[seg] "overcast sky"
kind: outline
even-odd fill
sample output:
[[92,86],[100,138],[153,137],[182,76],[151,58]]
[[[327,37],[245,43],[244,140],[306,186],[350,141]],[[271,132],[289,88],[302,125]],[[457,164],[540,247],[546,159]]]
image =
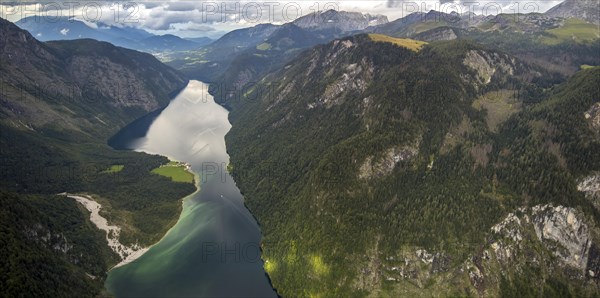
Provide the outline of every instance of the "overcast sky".
[[312,0],[278,1],[263,0],[249,1],[182,1],[178,0],[164,1],[122,2],[63,0],[32,3],[25,5],[23,1],[8,2],[4,0],[0,0],[0,17],[14,22],[26,16],[39,15],[45,21],[50,21],[58,16],[70,16],[94,26],[98,21],[119,26],[130,26],[142,28],[155,34],[174,34],[184,37],[194,37],[207,36],[215,38],[231,30],[263,23],[272,23],[281,24],[310,13],[332,9],[384,15],[391,21],[417,11],[427,12],[432,9],[449,13],[455,11],[464,13],[469,11],[479,14],[516,13],[543,12],[563,1],[559,0],[518,1],[510,0],[398,0],[342,1],[316,1]]

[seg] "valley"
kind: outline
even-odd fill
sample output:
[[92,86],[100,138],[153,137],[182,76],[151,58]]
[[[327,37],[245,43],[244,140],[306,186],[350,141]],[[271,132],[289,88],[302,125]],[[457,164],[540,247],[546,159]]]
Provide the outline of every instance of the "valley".
[[[491,15],[452,10],[463,2],[433,1],[449,9],[401,11],[391,3],[319,5],[292,17],[249,22],[250,16],[182,1],[136,4],[138,16],[127,5],[120,7],[140,22],[119,22],[103,16],[90,23],[89,15],[49,18],[26,13],[17,19],[18,4],[0,4],[0,296],[91,297],[594,297],[600,294],[600,48],[599,8],[596,0],[569,0],[552,2],[534,1],[517,13],[500,10]],[[99,4],[99,10],[115,8]]]
[[[165,236],[134,262],[129,265],[112,269],[109,274],[106,285],[109,291],[116,296],[250,296],[271,297],[275,295],[264,273],[260,256],[260,232],[255,220],[245,207],[242,196],[226,167],[229,161],[224,138],[231,126],[227,118],[227,111],[216,103],[208,93],[208,85],[198,81],[192,81],[160,114],[148,128],[143,125],[129,125],[122,130],[148,130],[144,137],[130,139],[115,145],[153,154],[159,154],[186,161],[189,170],[193,172],[198,190],[184,199],[182,212],[178,221]],[[236,284],[235,288],[228,286],[229,282]]]

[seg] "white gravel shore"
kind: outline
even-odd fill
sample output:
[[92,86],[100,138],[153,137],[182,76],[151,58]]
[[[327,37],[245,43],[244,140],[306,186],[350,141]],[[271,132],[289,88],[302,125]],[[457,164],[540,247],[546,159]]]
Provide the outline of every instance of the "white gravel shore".
[[121,262],[114,266],[114,268],[127,264],[135,260],[144,254],[150,248],[142,247],[137,244],[130,246],[123,245],[119,240],[121,227],[109,225],[107,220],[99,214],[100,210],[103,207],[89,196],[85,195],[74,195],[66,193],[60,193],[75,200],[84,206],[87,210],[91,212],[90,216],[90,220],[97,228],[106,232],[106,237],[109,247],[120,256]]

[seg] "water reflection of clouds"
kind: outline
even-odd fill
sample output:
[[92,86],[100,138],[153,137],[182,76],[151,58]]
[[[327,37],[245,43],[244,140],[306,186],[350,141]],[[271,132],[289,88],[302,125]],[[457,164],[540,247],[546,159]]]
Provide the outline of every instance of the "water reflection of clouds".
[[152,152],[160,152],[176,159],[185,161],[196,166],[206,160],[228,162],[228,157],[225,146],[224,137],[231,127],[227,119],[228,112],[223,108],[214,102],[211,96],[207,94],[207,85],[198,81],[190,81],[186,89],[181,92],[161,114],[150,127],[146,138],[154,141],[143,144],[143,149]]
[[261,296],[275,296],[265,276],[260,258],[222,261],[221,257],[206,258],[220,251],[208,251],[204,249],[207,244],[231,250],[238,242],[240,247],[258,247],[260,240],[260,230],[253,217],[244,206],[242,196],[233,179],[225,170],[228,159],[224,137],[231,127],[227,117],[228,112],[202,92],[207,92],[207,86],[201,82],[191,81],[187,88],[182,91],[156,119],[149,128],[145,138],[138,141],[142,144],[137,150],[169,156],[170,158],[190,163],[193,171],[206,180],[197,192],[184,201],[184,209],[178,222],[161,241],[135,262],[111,271],[106,286],[118,296]]

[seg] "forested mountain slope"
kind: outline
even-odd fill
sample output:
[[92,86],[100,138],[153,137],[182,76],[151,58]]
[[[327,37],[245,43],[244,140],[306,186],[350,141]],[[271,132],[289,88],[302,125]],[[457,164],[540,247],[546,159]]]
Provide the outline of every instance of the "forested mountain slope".
[[[598,215],[591,202],[576,188],[580,180],[598,170],[598,140],[584,116],[598,100],[598,68],[583,71],[564,85],[553,89],[547,72],[504,53],[465,41],[451,41],[428,44],[376,35],[357,35],[312,48],[244,93],[241,99],[230,94],[216,98],[232,109],[230,116],[233,127],[227,138],[235,179],[262,227],[265,267],[280,295],[340,295],[344,296],[389,295],[425,295],[443,292],[450,295],[504,294],[521,289],[546,295],[561,293],[599,293],[595,278],[598,255],[586,245],[598,243]],[[514,217],[525,216],[520,225],[500,225]],[[538,282],[518,283],[522,273]],[[575,240],[565,238],[575,226]],[[505,231],[511,240],[502,240]],[[510,243],[511,253],[503,254]],[[512,237],[518,231],[519,239]]]
[[62,41],[42,43],[10,22],[0,19],[0,152],[0,210],[0,243],[0,266],[1,294],[18,294],[28,296],[97,296],[102,289],[107,270],[120,261],[119,256],[109,249],[104,232],[100,232],[89,220],[89,213],[72,199],[56,195],[63,192],[90,194],[103,205],[102,215],[122,227],[120,242],[129,245],[147,246],[159,239],[177,219],[181,209],[180,199],[196,188],[191,184],[173,182],[168,178],[153,174],[149,171],[168,162],[167,158],[132,152],[116,152],[106,145],[107,139],[125,125],[138,117],[167,105],[172,95],[188,83],[178,72],[162,64],[151,55],[116,47],[108,43],[91,40]]
[[179,70],[191,78],[208,82],[212,81],[223,73],[231,64],[233,58],[247,50],[255,47],[262,42],[280,26],[269,24],[260,24],[252,27],[234,30],[224,35],[220,38],[185,57],[185,59],[179,59],[167,62],[169,65]]

